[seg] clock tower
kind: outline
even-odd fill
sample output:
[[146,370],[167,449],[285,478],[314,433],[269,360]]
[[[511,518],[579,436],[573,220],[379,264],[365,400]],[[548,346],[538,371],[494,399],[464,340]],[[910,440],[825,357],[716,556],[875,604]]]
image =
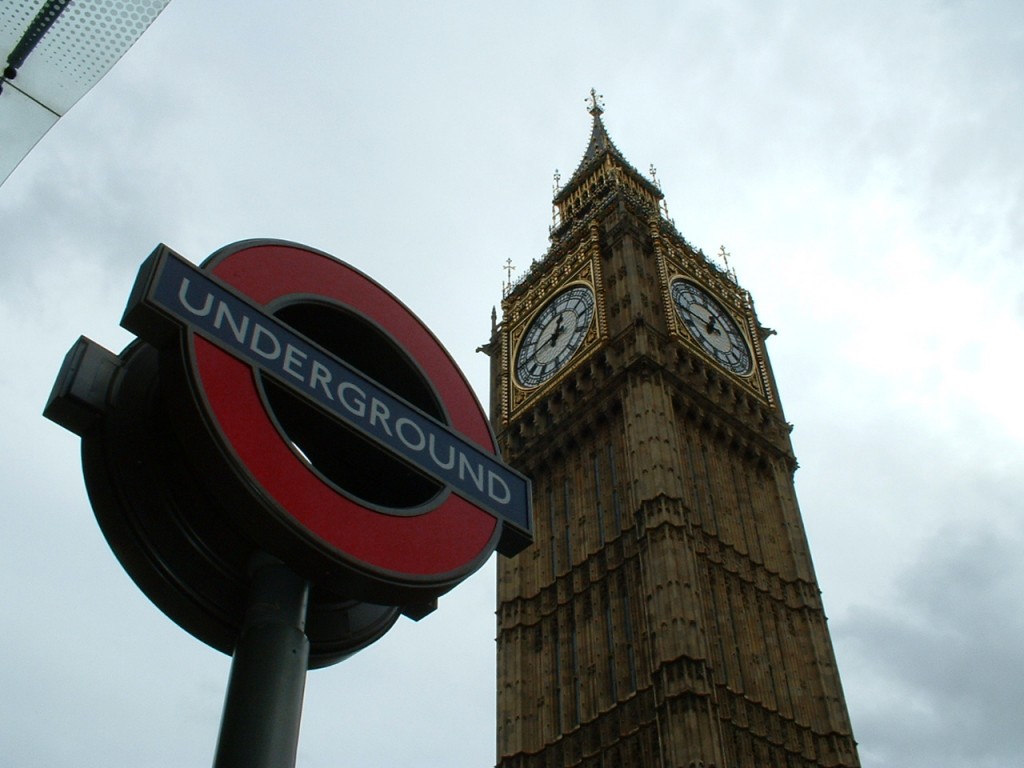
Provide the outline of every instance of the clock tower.
[[764,344],[768,331],[757,320],[750,294],[727,272],[688,243],[663,213],[660,188],[629,164],[607,135],[598,97],[591,91],[592,135],[579,167],[554,196],[556,214],[547,254],[507,291],[489,343],[492,420],[506,460],[533,480],[536,539],[529,549],[498,564],[497,762],[501,768],[712,768],[800,768],[860,765],[794,489],[796,463]]

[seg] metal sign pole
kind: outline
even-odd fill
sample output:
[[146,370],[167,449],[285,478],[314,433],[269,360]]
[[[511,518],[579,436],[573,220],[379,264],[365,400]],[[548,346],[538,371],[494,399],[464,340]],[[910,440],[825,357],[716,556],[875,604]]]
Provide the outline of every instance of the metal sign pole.
[[309,584],[277,559],[257,552],[250,561],[250,594],[245,618],[234,653],[213,768],[294,768],[310,644],[305,632]]

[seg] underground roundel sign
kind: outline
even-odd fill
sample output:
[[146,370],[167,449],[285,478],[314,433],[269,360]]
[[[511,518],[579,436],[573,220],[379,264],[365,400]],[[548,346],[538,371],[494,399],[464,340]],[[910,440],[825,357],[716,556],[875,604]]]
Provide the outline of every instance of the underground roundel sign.
[[297,244],[275,241],[248,241],[220,249],[199,268],[160,245],[142,266],[121,324],[154,347],[180,353],[188,391],[218,457],[219,472],[231,474],[223,483],[243,490],[239,514],[249,535],[303,571],[321,574],[331,586],[356,584],[361,598],[398,605],[412,594],[429,598],[447,590],[482,564],[495,549],[509,556],[529,544],[532,534],[529,481],[500,461],[488,422],[467,382],[437,339],[404,305],[369,277],[328,255]]

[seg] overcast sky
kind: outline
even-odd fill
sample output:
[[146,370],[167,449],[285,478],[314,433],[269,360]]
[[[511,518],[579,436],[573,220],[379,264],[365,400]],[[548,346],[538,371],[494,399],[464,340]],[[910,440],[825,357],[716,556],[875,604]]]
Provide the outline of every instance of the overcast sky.
[[[568,179],[586,148],[591,123],[583,102],[592,86],[606,98],[605,125],[619,149],[641,171],[654,164],[676,227],[707,254],[725,245],[741,283],[752,292],[762,323],[779,331],[768,342],[798,458],[797,486],[862,761],[869,768],[985,768],[1018,765],[1024,748],[1024,517],[1024,362],[1024,6],[1017,2],[672,2],[363,3],[174,0],[132,50],[57,124],[0,189],[0,405],[4,410],[0,562],[0,762],[20,768],[142,765],[175,768],[211,763],[230,660],[187,635],[149,603],[116,563],[95,522],[82,485],[78,438],[39,415],[64,354],[81,333],[117,352],[131,339],[117,326],[138,266],[159,241],[197,262],[223,244],[254,237],[285,238],[323,249],[367,272],[406,302],[444,342],[486,402],[486,359],[473,351],[486,339],[509,257],[521,272],[546,251],[554,172]],[[488,766],[494,762],[494,565],[493,560],[418,624],[404,619],[377,644],[340,665],[308,675],[299,766]]]

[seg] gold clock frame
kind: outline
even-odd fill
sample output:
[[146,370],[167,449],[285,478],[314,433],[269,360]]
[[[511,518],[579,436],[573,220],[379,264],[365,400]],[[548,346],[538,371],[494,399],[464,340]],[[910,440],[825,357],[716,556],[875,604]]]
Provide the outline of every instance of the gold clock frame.
[[[502,331],[502,418],[505,423],[516,417],[523,407],[556,387],[586,361],[608,336],[604,297],[601,289],[601,267],[596,247],[586,242],[572,254],[533,282],[525,292],[507,297],[502,303],[503,316]],[[592,291],[595,300],[594,317],[579,349],[566,365],[547,381],[535,387],[521,387],[515,378],[514,362],[524,335],[531,322],[549,301],[573,285],[584,285]]]
[[[775,404],[761,333],[754,314],[750,293],[739,286],[730,275],[717,268],[702,258],[677,248],[660,259],[663,304],[671,337],[712,365],[720,372],[750,391],[769,404]],[[694,283],[704,290],[728,312],[744,336],[749,348],[752,360],[751,370],[743,375],[728,369],[708,354],[692,336],[680,317],[671,295],[671,285],[678,278]]]

